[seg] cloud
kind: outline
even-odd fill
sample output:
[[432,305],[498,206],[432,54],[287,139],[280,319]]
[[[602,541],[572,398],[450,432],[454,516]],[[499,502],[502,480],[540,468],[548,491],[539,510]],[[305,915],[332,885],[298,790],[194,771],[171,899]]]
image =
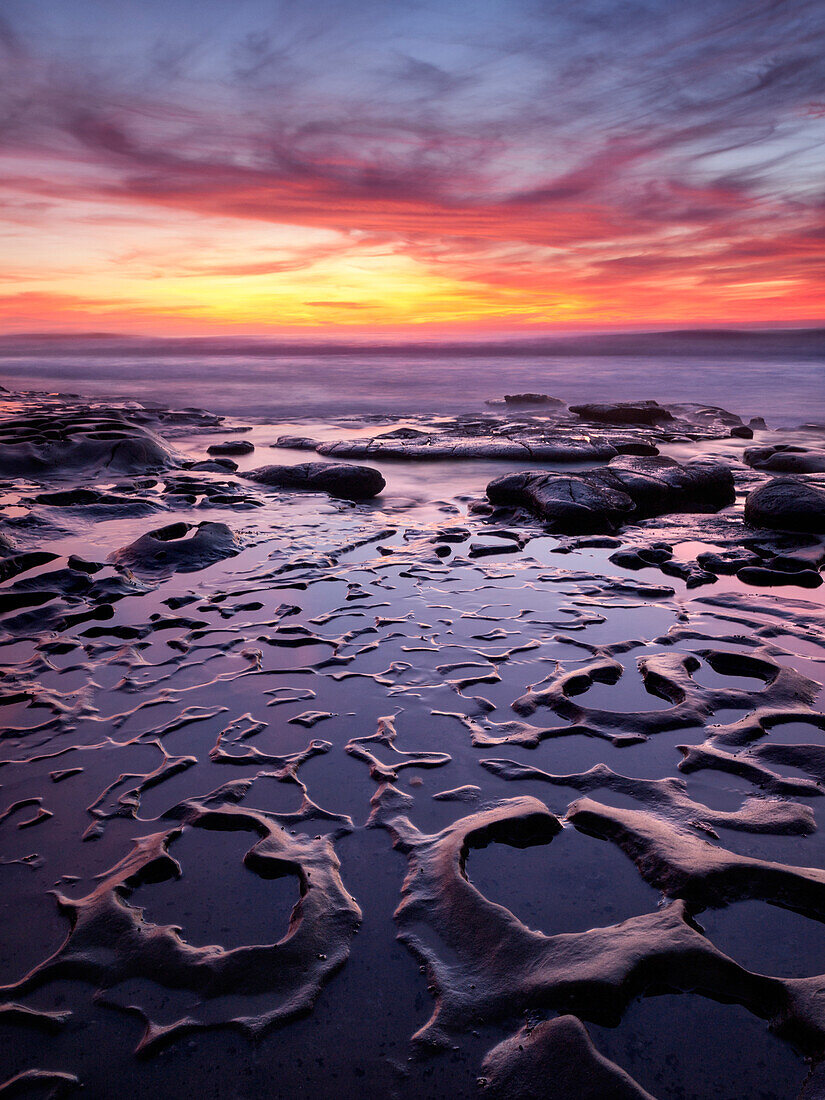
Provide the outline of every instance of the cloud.
[[[806,301],[821,287],[822,269],[805,240],[822,242],[821,155],[825,122],[816,109],[825,77],[825,9],[816,0],[701,0],[686,6],[658,0],[583,0],[574,6],[531,0],[455,2],[442,11],[415,3],[248,4],[228,18],[224,5],[178,3],[171,12],[147,2],[132,28],[92,17],[100,6],[65,0],[63,19],[35,18],[21,0],[11,0],[0,36],[10,75],[0,91],[0,133],[4,139],[5,185],[20,224],[82,206],[76,217],[103,236],[108,218],[119,234],[144,217],[199,217],[223,236],[215,254],[175,260],[174,274],[250,279],[301,269],[379,244],[443,276],[492,287],[592,286],[607,294],[610,279],[666,279],[718,284],[773,270],[804,283]],[[233,221],[334,231],[340,238],[329,245],[245,258],[230,247]],[[129,252],[134,272],[147,266],[136,250]]]

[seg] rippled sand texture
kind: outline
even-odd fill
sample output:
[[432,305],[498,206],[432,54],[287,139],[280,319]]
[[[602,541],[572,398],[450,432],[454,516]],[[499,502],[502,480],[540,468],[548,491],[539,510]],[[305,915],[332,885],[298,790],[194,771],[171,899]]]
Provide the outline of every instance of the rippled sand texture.
[[[2,1095],[183,1096],[738,1098],[824,1096],[825,1012],[825,847],[820,819],[825,780],[825,619],[821,590],[749,588],[733,576],[694,590],[683,576],[612,563],[616,540],[567,543],[525,523],[497,533],[467,507],[506,466],[456,464],[440,474],[380,465],[388,490],[366,504],[251,486],[226,466],[180,471],[229,430],[205,414],[161,412],[114,449],[60,446],[56,469],[4,469],[0,620],[4,676],[0,754]],[[180,560],[133,550],[138,538],[176,524],[199,543]],[[256,425],[249,470],[262,464],[282,426]],[[694,528],[666,529],[676,559],[697,554]]]

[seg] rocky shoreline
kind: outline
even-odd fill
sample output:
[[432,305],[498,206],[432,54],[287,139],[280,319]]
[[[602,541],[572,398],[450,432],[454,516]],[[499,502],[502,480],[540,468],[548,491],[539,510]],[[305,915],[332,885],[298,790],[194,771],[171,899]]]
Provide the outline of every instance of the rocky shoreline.
[[[510,394],[465,417],[368,417],[302,425],[239,424],[202,410],[93,403],[72,395],[4,393],[0,446],[0,645],[4,659],[0,808],[9,941],[0,1024],[16,1040],[7,1089],[104,1087],[88,1054],[88,1028],[100,1012],[117,1053],[108,1069],[123,1091],[169,1087],[164,1063],[194,1050],[225,1096],[237,1067],[217,1050],[230,1028],[252,1078],[252,1046],[283,1043],[283,1095],[336,1079],[350,1096],[362,1061],[374,1095],[544,1096],[654,1096],[671,1057],[666,1015],[637,1034],[626,1023],[653,996],[740,1013],[709,1076],[735,1070],[750,1094],[818,1096],[825,1050],[817,935],[759,940],[759,922],[734,920],[745,905],[763,905],[766,928],[821,927],[825,863],[818,818],[825,777],[823,761],[825,502],[822,433],[809,428],[781,434],[718,408],[644,401],[571,407],[543,394]],[[698,1096],[710,1087],[699,1066],[679,1071]],[[656,1075],[633,1053],[642,1041],[654,1051]]]

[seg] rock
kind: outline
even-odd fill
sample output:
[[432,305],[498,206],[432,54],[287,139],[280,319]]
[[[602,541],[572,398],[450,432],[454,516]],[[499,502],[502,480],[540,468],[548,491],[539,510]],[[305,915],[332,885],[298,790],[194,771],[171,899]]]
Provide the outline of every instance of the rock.
[[482,1065],[482,1078],[485,1095],[503,1100],[628,1100],[655,1100],[618,1066],[601,1055],[594,1046],[583,1024],[575,1016],[567,1015],[540,1022],[531,1028],[526,1025],[518,1033],[499,1044],[488,1053]]
[[203,472],[232,473],[238,470],[238,464],[227,458],[217,458],[210,460],[205,460],[189,464],[185,464],[185,468],[192,471]]
[[211,455],[222,456],[239,456],[252,453],[255,449],[253,444],[247,440],[232,440],[210,445],[207,449],[207,453]]
[[384,433],[380,433],[376,438],[383,439],[398,439],[407,440],[427,438],[429,433],[416,429],[410,428],[399,428]]
[[609,556],[608,560],[612,563],[624,569],[636,570],[649,567],[651,563],[645,561],[635,549],[620,549]]
[[560,399],[545,394],[528,392],[524,393],[504,395],[504,400],[507,405],[545,405],[549,404],[559,406],[564,404]]
[[739,571],[738,578],[744,583],[760,586],[795,586],[809,588],[819,587],[823,582],[820,574],[812,569],[804,569],[797,571],[785,571],[768,567],[746,566]]
[[731,428],[730,434],[732,438],[752,439],[754,434],[753,430],[750,426],[742,424],[743,425],[736,425]]
[[660,453],[658,447],[652,443],[641,440],[635,441],[622,441],[614,440],[613,444],[618,454],[646,457],[652,457],[656,456]]
[[659,566],[660,570],[668,576],[677,577],[683,580],[689,589],[708,584],[716,583],[718,577],[713,573],[705,570],[694,563],[672,561],[668,560],[662,562]]
[[79,488],[38,494],[33,498],[36,503],[63,509],[81,509],[87,515],[104,517],[138,515],[143,515],[157,511],[163,507],[158,501],[136,496],[121,495],[93,489]]
[[697,555],[697,563],[704,569],[717,575],[736,575],[743,568],[757,564],[761,559],[755,554],[746,550],[737,548],[732,550],[718,552],[712,551],[703,552]]
[[63,412],[47,411],[22,419],[7,419],[0,427],[0,475],[33,477],[55,474],[64,475],[72,471],[104,469],[108,472],[133,473],[169,468],[179,463],[164,442],[152,432],[119,416],[85,410]]
[[787,572],[796,572],[807,569],[819,570],[825,563],[825,541],[819,541],[810,546],[798,547],[789,552],[776,555],[769,560],[768,566],[773,569],[777,569]]
[[204,522],[197,525],[179,522],[146,533],[111,556],[115,563],[130,569],[137,573],[174,572],[192,572],[239,553],[242,546],[227,524],[215,522]]
[[290,436],[281,436],[270,446],[278,448],[305,450],[314,451],[318,445],[318,441],[308,437]]
[[767,425],[763,417],[757,416],[750,419],[748,423],[748,426],[755,430],[767,430]]
[[385,480],[378,470],[371,467],[342,463],[328,463],[316,462],[293,465],[269,465],[247,472],[244,476],[256,482],[275,488],[295,489],[313,492],[325,492],[332,496],[353,500],[369,499],[379,494],[385,487]]
[[473,437],[434,433],[419,439],[392,439],[385,437],[364,438],[323,442],[315,448],[319,454],[338,457],[420,460],[484,459],[549,462],[578,462],[605,461],[617,455],[616,447],[606,441],[595,441],[579,436],[551,436],[547,438],[531,435],[519,435],[514,432],[513,436]]
[[654,401],[643,401],[639,402],[624,402],[570,406],[570,411],[584,419],[602,423],[653,425],[674,419],[671,413]]
[[628,495],[587,477],[524,471],[497,478],[487,486],[488,499],[494,504],[513,505],[526,508],[541,517],[552,529],[567,533],[593,533],[614,529],[633,512],[633,502]]
[[433,538],[433,542],[454,543],[460,543],[471,537],[471,531],[465,527],[455,526],[443,529],[436,534]]
[[669,458],[635,458],[623,456],[613,460],[608,467],[588,471],[574,475],[527,471],[506,475],[491,482],[487,488],[488,499],[493,503],[525,507],[545,520],[553,529],[566,533],[594,533],[613,530],[625,522],[675,512],[706,512],[715,511],[733,502],[735,494],[732,473],[727,466],[716,462],[697,461],[682,465]]
[[26,552],[18,553],[5,557],[0,563],[0,582],[5,582],[21,574],[49,563],[57,558],[56,554],[45,551],[28,551]]
[[800,531],[825,535],[825,491],[811,484],[790,477],[774,479],[752,491],[745,500],[745,522],[751,526],[788,531]]
[[744,461],[753,468],[770,472],[797,474],[825,472],[825,450],[817,450],[791,444],[777,444],[767,447],[747,448],[744,453]]
[[507,543],[493,544],[471,543],[468,554],[469,558],[477,558],[505,554],[517,553],[521,550],[521,546],[516,543],[509,542]]

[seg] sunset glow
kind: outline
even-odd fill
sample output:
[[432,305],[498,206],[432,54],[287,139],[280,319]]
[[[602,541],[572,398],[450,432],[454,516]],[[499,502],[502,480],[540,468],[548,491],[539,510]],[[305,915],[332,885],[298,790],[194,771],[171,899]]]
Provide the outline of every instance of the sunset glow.
[[813,322],[823,317],[825,219],[821,184],[825,107],[820,95],[822,5],[812,3],[561,5],[526,2],[435,5],[371,3],[117,3],[76,0],[44,5],[8,0],[0,29],[3,105],[0,324],[5,332],[106,330],[149,334],[250,333],[338,337],[462,335],[642,326]]

